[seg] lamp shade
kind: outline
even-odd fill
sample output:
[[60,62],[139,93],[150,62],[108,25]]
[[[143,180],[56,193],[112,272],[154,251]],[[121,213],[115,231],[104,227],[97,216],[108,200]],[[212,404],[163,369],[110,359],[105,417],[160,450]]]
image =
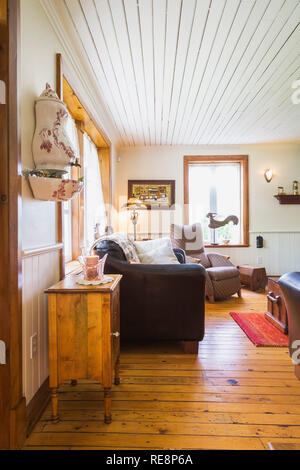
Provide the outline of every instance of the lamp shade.
[[130,197],[127,202],[122,206],[123,208],[139,210],[147,209],[147,208],[143,203],[142,201],[137,198],[133,197]]

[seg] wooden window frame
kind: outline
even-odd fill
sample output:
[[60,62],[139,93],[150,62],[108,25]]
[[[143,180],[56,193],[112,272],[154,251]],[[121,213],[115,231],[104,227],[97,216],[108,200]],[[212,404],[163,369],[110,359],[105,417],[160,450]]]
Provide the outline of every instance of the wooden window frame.
[[[83,137],[84,132],[88,135],[96,147],[98,154],[102,185],[104,201],[106,206],[107,221],[109,225],[111,220],[112,191],[111,170],[111,143],[109,139],[90,111],[78,88],[72,75],[64,61],[61,54],[56,54],[56,61],[57,82],[56,86],[58,96],[66,105],[71,116],[75,121],[77,128],[81,169],[77,167],[73,167],[71,172],[72,178],[76,179],[84,174]],[[73,271],[75,266],[74,262],[80,254],[80,250],[84,242],[84,191],[82,191],[79,196],[73,199],[71,203],[72,217],[72,260],[65,264],[64,250],[61,250],[60,259],[60,275],[61,279],[68,273]],[[63,225],[63,210],[62,203],[58,203],[57,219],[58,233],[58,242],[64,242]]]
[[238,163],[241,165],[242,185],[243,183],[242,192],[242,208],[241,208],[243,216],[243,243],[234,245],[204,245],[209,248],[215,248],[220,247],[224,248],[245,247],[249,247],[249,180],[248,159],[248,155],[202,155],[200,156],[184,156],[184,220],[187,225],[189,221],[189,166],[195,164],[224,163]]

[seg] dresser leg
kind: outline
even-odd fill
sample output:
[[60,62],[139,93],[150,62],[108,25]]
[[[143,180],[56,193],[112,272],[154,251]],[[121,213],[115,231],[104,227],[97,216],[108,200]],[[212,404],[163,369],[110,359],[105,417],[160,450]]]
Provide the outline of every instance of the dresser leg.
[[104,420],[105,424],[110,424],[112,420],[111,415],[111,388],[104,388],[104,407],[105,411]]
[[52,420],[54,423],[58,423],[59,419],[58,412],[58,393],[57,388],[52,388],[51,390],[51,394],[52,412]]
[[114,380],[115,385],[119,385],[120,383],[120,363],[119,358],[118,356],[115,366],[115,382]]

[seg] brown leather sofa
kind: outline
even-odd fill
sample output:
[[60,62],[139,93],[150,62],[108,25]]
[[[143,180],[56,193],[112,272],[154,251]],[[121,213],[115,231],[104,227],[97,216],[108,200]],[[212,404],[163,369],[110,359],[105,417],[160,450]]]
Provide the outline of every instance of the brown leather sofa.
[[[300,272],[292,272],[284,275],[280,278],[278,282],[282,291],[287,309],[289,342],[289,351],[292,358],[295,365],[295,373],[298,379],[300,379]],[[298,364],[294,362],[296,360]]]
[[196,353],[198,349],[198,342],[202,340],[204,335],[205,295],[205,269],[199,265],[185,264],[185,254],[183,250],[175,249],[174,253],[181,264],[164,265],[132,264],[127,262],[122,249],[114,241],[102,240],[95,245],[94,251],[102,258],[107,252],[108,256],[105,266],[105,273],[118,273],[123,275],[120,288],[121,339],[130,340],[177,340],[184,341],[186,352]]

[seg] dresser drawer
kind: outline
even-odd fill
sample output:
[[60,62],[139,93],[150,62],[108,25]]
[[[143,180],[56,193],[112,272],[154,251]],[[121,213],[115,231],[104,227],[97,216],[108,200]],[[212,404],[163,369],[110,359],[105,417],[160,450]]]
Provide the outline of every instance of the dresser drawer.
[[282,292],[278,283],[276,279],[269,278],[268,283],[267,305],[266,318],[275,326],[281,331],[285,334],[288,334],[288,328],[287,311]]
[[120,310],[119,293],[120,287],[118,285],[112,296],[111,305],[111,338],[112,360],[112,366],[114,366],[120,354]]

